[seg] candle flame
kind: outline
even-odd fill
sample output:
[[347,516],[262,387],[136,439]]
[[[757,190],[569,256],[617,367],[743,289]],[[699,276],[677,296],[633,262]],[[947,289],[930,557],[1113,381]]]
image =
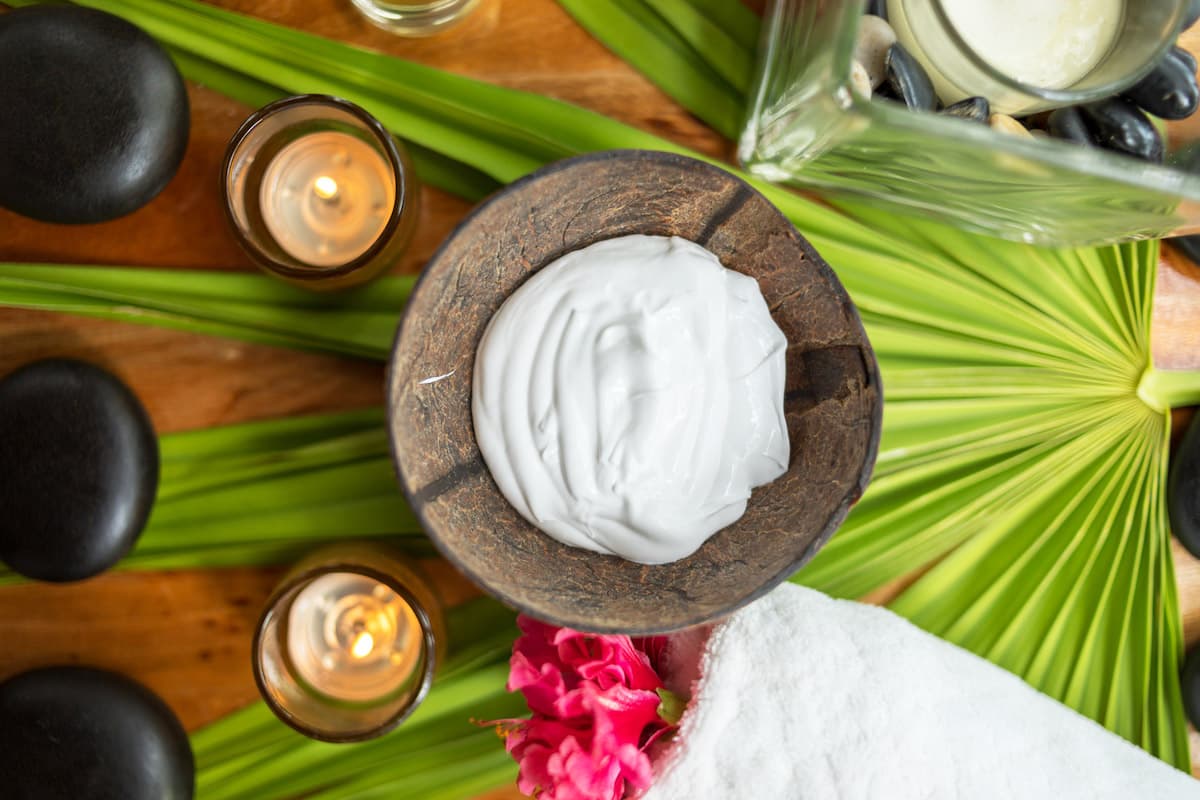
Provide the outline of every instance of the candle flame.
[[328,176],[320,176],[314,182],[314,193],[320,198],[326,200],[334,198],[338,192],[338,184],[334,179]]
[[368,631],[362,631],[355,639],[350,650],[353,656],[360,659],[370,654],[374,646],[374,638]]

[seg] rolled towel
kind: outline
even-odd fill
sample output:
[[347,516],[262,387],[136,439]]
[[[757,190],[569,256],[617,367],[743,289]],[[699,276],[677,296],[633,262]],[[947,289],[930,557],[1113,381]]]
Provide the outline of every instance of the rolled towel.
[[1099,800],[1199,798],[1200,783],[1041,693],[995,665],[923,631],[885,609],[830,598],[811,590],[787,584],[716,626],[699,655],[673,643],[669,659],[680,672],[699,662],[700,674],[676,739],[656,760],[656,780],[643,800],[891,800],[948,798],[1022,800],[1083,798]]

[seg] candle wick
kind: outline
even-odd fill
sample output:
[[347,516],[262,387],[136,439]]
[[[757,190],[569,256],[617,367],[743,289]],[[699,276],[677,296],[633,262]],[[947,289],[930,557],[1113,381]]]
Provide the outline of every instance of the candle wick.
[[337,202],[338,198],[339,188],[336,180],[328,176],[320,176],[314,181],[313,188],[314,193],[320,199],[332,203]]
[[364,630],[358,634],[353,643],[351,650],[353,656],[360,659],[365,657],[370,654],[374,647],[374,638],[370,633]]

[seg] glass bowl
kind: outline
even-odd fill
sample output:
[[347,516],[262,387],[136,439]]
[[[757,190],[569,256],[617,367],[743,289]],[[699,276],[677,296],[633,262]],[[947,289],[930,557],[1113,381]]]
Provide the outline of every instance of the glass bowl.
[[858,25],[863,11],[863,0],[776,0],[766,14],[756,81],[751,90],[749,117],[739,144],[739,158],[749,171],[768,180],[865,198],[874,204],[940,219],[963,228],[1015,240],[1048,245],[1083,245],[1200,232],[1200,177],[1172,167],[1191,141],[1182,133],[1197,126],[1173,125],[1166,165],[1155,165],[1111,152],[1040,137],[1020,137],[995,131],[987,126],[942,115],[910,111],[898,103],[867,100],[850,90],[850,73]]

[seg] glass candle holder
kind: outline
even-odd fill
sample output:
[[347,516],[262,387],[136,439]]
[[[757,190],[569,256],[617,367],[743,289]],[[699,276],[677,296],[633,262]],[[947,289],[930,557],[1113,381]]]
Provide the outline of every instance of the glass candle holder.
[[308,737],[334,743],[360,741],[382,735],[400,724],[427,694],[447,641],[441,603],[418,567],[396,552],[375,544],[340,544],[317,550],[292,568],[273,593],[258,626],[253,645],[255,678],[265,702],[281,720]]
[[441,32],[460,21],[479,5],[479,0],[381,0],[350,0],[370,21],[394,34],[410,36],[426,36]]
[[231,140],[224,160],[222,186],[227,215],[242,247],[262,269],[294,284],[317,290],[336,290],[364,283],[393,266],[412,240],[419,206],[419,191],[406,149],[374,118],[355,104],[322,94],[290,97],[264,107],[247,119]]
[[1011,0],[888,0],[888,17],[900,42],[927,70],[940,99],[947,105],[970,96],[986,96],[993,111],[1016,115],[1095,101],[1118,94],[1149,72],[1175,40],[1186,12],[1186,0],[1068,0],[1064,3],[1031,0],[1015,3]]

